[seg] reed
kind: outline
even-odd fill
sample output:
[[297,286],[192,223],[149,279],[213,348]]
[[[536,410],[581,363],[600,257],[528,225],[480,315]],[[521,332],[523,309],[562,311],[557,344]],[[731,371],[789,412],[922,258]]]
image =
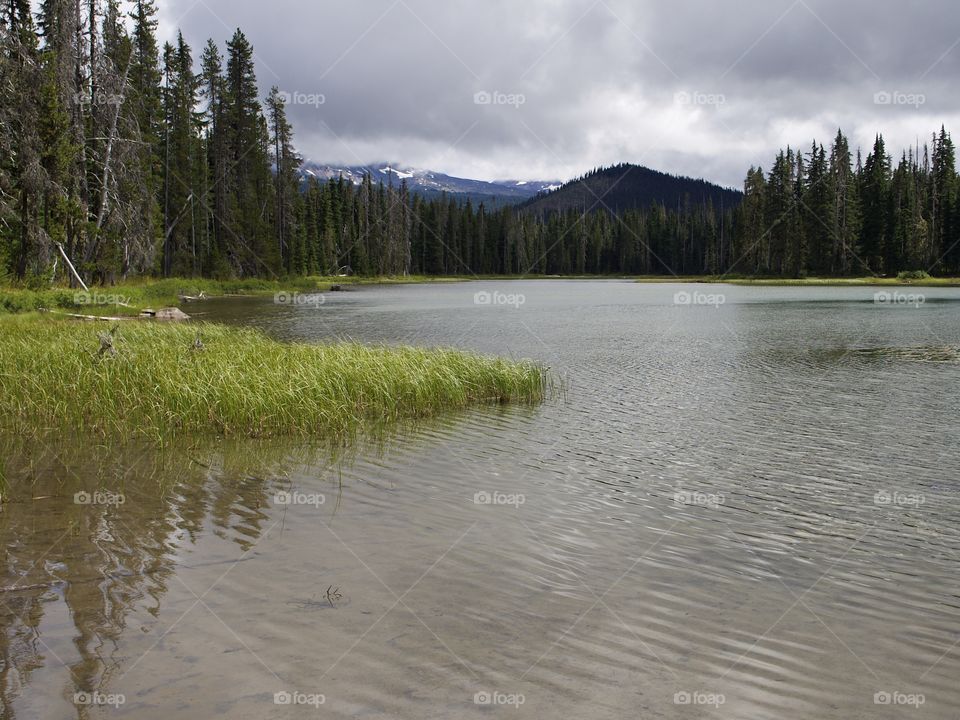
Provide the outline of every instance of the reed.
[[256,331],[206,324],[164,324],[155,321],[118,323],[104,351],[107,327],[32,314],[0,318],[0,427],[19,432],[62,430],[122,437],[145,436],[160,440],[176,434],[206,432],[232,436],[331,436],[347,434],[384,421],[424,416],[477,403],[538,402],[547,389],[546,369],[533,363],[486,357],[456,350],[369,346],[347,343],[313,345],[280,343]]

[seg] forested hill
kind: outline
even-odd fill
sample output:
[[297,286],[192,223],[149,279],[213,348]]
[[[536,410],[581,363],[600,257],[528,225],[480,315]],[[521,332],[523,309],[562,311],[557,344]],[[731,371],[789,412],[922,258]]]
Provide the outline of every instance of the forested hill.
[[671,175],[633,164],[625,163],[596,170],[580,178],[570,181],[555,191],[541,194],[523,204],[524,209],[537,213],[572,210],[594,210],[605,209],[616,212],[632,209],[644,209],[656,204],[674,208],[687,203],[696,205],[712,203],[716,207],[734,208],[743,200],[742,192],[721,187],[703,180]]

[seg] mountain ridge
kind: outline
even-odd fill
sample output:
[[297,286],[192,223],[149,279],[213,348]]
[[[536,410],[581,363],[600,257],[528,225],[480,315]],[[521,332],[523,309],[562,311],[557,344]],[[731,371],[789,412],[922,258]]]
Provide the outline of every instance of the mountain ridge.
[[397,186],[406,181],[410,191],[430,200],[445,195],[461,202],[483,203],[492,208],[513,205],[533,213],[584,209],[588,211],[606,209],[615,212],[658,204],[674,207],[680,203],[703,204],[710,202],[716,206],[736,207],[740,202],[743,194],[738,190],[724,187],[701,178],[674,175],[631,163],[600,167],[570,181],[514,180],[485,181],[459,177],[436,171],[390,162],[381,162],[355,166],[327,164],[306,160],[300,168],[303,180],[313,177],[323,182],[341,177],[354,185],[361,185],[364,175],[370,175],[373,182]]
[[398,163],[386,162],[371,163],[366,165],[346,166],[322,163],[306,160],[301,167],[301,174],[304,178],[313,177],[322,180],[336,179],[341,176],[355,185],[361,184],[364,174],[369,174],[374,182],[398,185],[406,179],[409,190],[428,198],[433,198],[445,193],[458,199],[486,203],[491,205],[515,204],[528,200],[542,191],[559,188],[563,181],[513,180],[485,181],[459,177],[433,170],[417,168]]
[[709,202],[716,206],[736,207],[743,198],[742,192],[701,179],[669,174],[631,163],[620,163],[612,166],[598,168],[578,178],[569,181],[553,191],[540,193],[521,204],[522,209],[537,213],[562,211],[579,208],[587,211],[605,209],[614,212],[647,207],[657,204],[673,207],[681,203],[702,204]]

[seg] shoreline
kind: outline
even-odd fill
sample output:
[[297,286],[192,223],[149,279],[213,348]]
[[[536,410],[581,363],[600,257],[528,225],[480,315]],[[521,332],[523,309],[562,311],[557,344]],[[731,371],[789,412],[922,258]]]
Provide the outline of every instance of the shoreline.
[[310,276],[285,280],[266,280],[256,279],[221,281],[206,279],[140,279],[109,285],[91,285],[89,291],[62,286],[42,289],[0,286],[0,316],[42,311],[68,311],[90,315],[137,317],[143,310],[164,307],[191,307],[208,299],[228,297],[263,297],[283,292],[325,293],[351,286],[449,283],[571,280],[621,281],[642,284],[722,284],[761,287],[960,287],[960,277],[929,277],[916,279],[872,277],[826,277],[792,278],[701,275],[695,276],[567,275],[461,275],[419,276],[332,277],[328,276]]

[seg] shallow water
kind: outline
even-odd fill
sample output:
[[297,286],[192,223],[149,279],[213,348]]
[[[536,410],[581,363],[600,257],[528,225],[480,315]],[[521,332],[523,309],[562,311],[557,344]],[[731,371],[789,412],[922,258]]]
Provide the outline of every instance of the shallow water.
[[[195,306],[205,319],[254,325],[284,339],[352,338],[366,341],[453,346],[544,361],[565,382],[565,392],[538,407],[482,408],[399,429],[393,437],[340,452],[281,442],[189,442],[166,448],[4,440],[2,469],[11,488],[0,517],[5,560],[0,597],[0,716],[21,718],[372,717],[434,718],[505,717],[956,718],[960,709],[960,594],[957,583],[960,537],[957,399],[960,395],[960,290],[924,288],[924,303],[874,302],[874,289],[654,285],[556,280],[357,288],[312,302],[274,304],[270,299],[218,300]],[[674,305],[677,292],[700,293],[691,300],[719,305]],[[490,293],[491,304],[474,304],[477,293]]]

